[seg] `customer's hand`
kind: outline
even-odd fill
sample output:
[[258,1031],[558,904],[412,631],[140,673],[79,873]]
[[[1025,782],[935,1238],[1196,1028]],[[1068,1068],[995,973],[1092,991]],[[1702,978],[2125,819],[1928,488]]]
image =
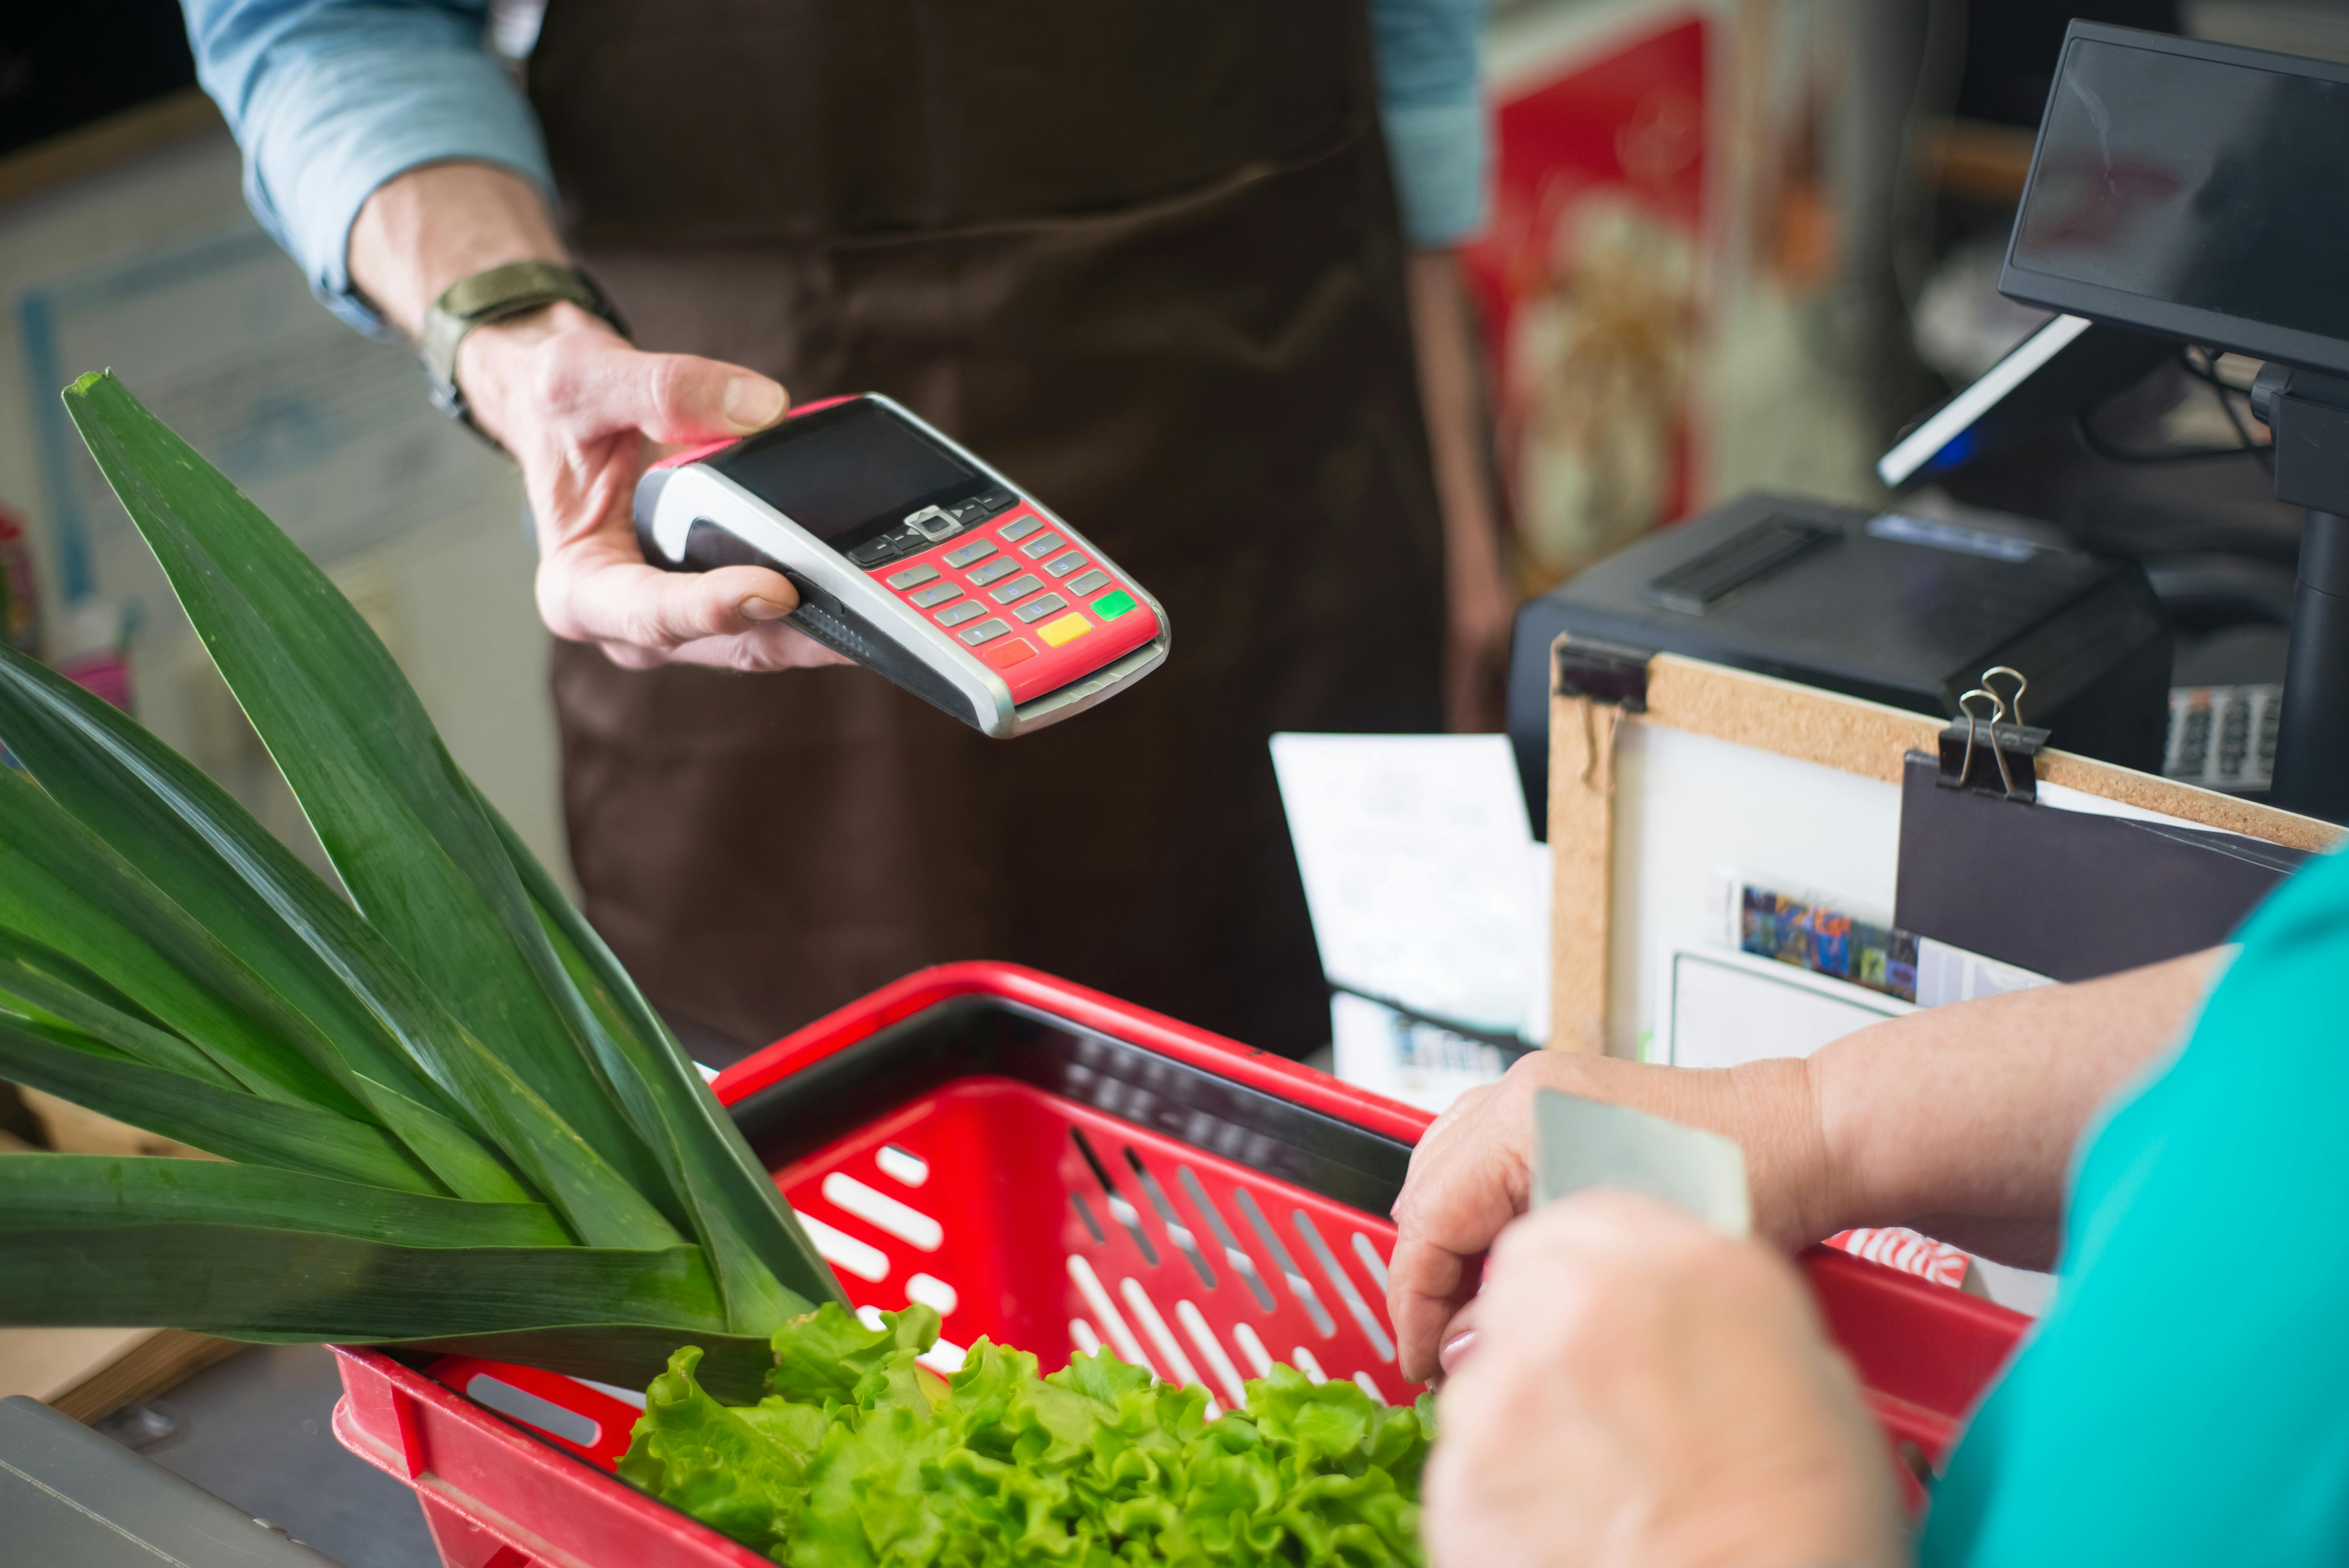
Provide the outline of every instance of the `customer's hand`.
[[1841,1356],[1828,1345],[1804,1286],[1790,1264],[1762,1244],[1731,1240],[1661,1202],[1621,1192],[1577,1193],[1508,1227],[1493,1247],[1475,1341],[1439,1398],[1436,1442],[1423,1477],[1423,1532],[1433,1568],[1567,1568],[1591,1563],[1641,1568],[1888,1568],[1905,1560],[1889,1456]]
[[1480,1260],[1505,1226],[1526,1211],[1530,1198],[1534,1095],[1544,1088],[1633,1107],[1674,1121],[1722,1133],[1737,1140],[1744,1150],[1757,1234],[1790,1252],[1839,1228],[1831,1222],[1826,1145],[1809,1078],[1800,1060],[1764,1061],[1725,1071],[1678,1068],[1545,1050],[1522,1058],[1499,1083],[1464,1094],[1421,1138],[1393,1213],[1400,1228],[1389,1269],[1389,1314],[1397,1332],[1402,1376],[1418,1381],[1438,1372],[1441,1349],[1470,1326],[1454,1321],[1476,1292]]
[[560,637],[597,644],[616,663],[638,669],[672,660],[754,672],[844,661],[797,631],[775,623],[798,606],[797,593],[781,573],[745,564],[691,573],[668,573],[646,563],[634,532],[631,509],[636,482],[658,450],[747,434],[775,423],[788,406],[784,388],[755,372],[694,356],[641,353],[585,310],[561,304],[511,323],[476,328],[462,345],[458,373],[476,418],[520,462],[541,548],[535,594],[544,624]]

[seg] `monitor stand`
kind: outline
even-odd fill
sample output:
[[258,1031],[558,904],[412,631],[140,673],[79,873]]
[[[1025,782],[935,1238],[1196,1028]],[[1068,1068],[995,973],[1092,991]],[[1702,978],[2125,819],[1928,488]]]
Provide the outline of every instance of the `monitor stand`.
[[2349,380],[2270,364],[2260,372],[2251,392],[2252,407],[2273,434],[2274,490],[2279,499],[2309,509],[2302,539],[2271,799],[2278,807],[2335,822],[2349,822]]

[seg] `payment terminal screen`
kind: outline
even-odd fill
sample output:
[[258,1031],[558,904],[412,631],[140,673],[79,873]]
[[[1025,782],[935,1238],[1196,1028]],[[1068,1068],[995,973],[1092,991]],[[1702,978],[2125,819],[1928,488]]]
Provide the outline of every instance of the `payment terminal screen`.
[[806,416],[747,440],[711,460],[711,467],[772,505],[820,538],[833,542],[869,522],[894,521],[939,492],[969,488],[980,476],[879,406],[861,400]]
[[2069,47],[2047,110],[2037,171],[2017,228],[2012,260],[2017,268],[2281,327],[2349,340],[2349,84],[2081,38]]

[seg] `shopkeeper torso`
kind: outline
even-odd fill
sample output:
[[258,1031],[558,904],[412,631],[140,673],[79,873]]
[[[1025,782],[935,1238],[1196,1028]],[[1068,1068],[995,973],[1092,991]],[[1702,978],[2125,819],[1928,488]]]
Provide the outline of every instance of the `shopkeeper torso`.
[[2111,1114],[2077,1164],[2056,1304],[1977,1415],[1936,1489],[1920,1557],[1933,1568],[2025,1568],[2033,1564],[2313,1564],[2349,1562],[2349,1253],[2343,1242],[2344,1199],[2349,1196],[2349,857],[2313,861],[2246,923],[2241,947],[2176,1061]]
[[589,647],[558,646],[554,671],[574,856],[592,918],[655,998],[746,1040],[761,1039],[926,962],[988,955],[1029,962],[1257,1043],[1299,1049],[1327,1037],[1327,1007],[1265,744],[1275,728],[1420,730],[1436,726],[1443,595],[1440,537],[1413,382],[1393,199],[1379,136],[1362,0],[1202,0],[1176,6],[864,0],[553,0],[529,70],[574,244],[648,348],[701,353],[776,375],[799,400],[883,390],[1031,486],[1159,596],[1178,633],[1165,666],[1112,704],[1034,737],[990,742],[860,670],[739,677],[688,667],[623,673]]

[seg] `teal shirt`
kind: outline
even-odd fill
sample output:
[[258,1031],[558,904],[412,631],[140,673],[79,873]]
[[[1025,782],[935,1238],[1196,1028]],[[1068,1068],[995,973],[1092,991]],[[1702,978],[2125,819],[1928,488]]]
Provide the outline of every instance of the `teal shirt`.
[[2240,931],[2241,951],[2209,997],[2181,1053],[2110,1113],[2075,1169],[2055,1304],[1976,1415],[1936,1490],[1920,1554],[1926,1568],[2023,1568],[2029,1564],[2349,1563],[2349,855],[2317,859],[2269,900]]

